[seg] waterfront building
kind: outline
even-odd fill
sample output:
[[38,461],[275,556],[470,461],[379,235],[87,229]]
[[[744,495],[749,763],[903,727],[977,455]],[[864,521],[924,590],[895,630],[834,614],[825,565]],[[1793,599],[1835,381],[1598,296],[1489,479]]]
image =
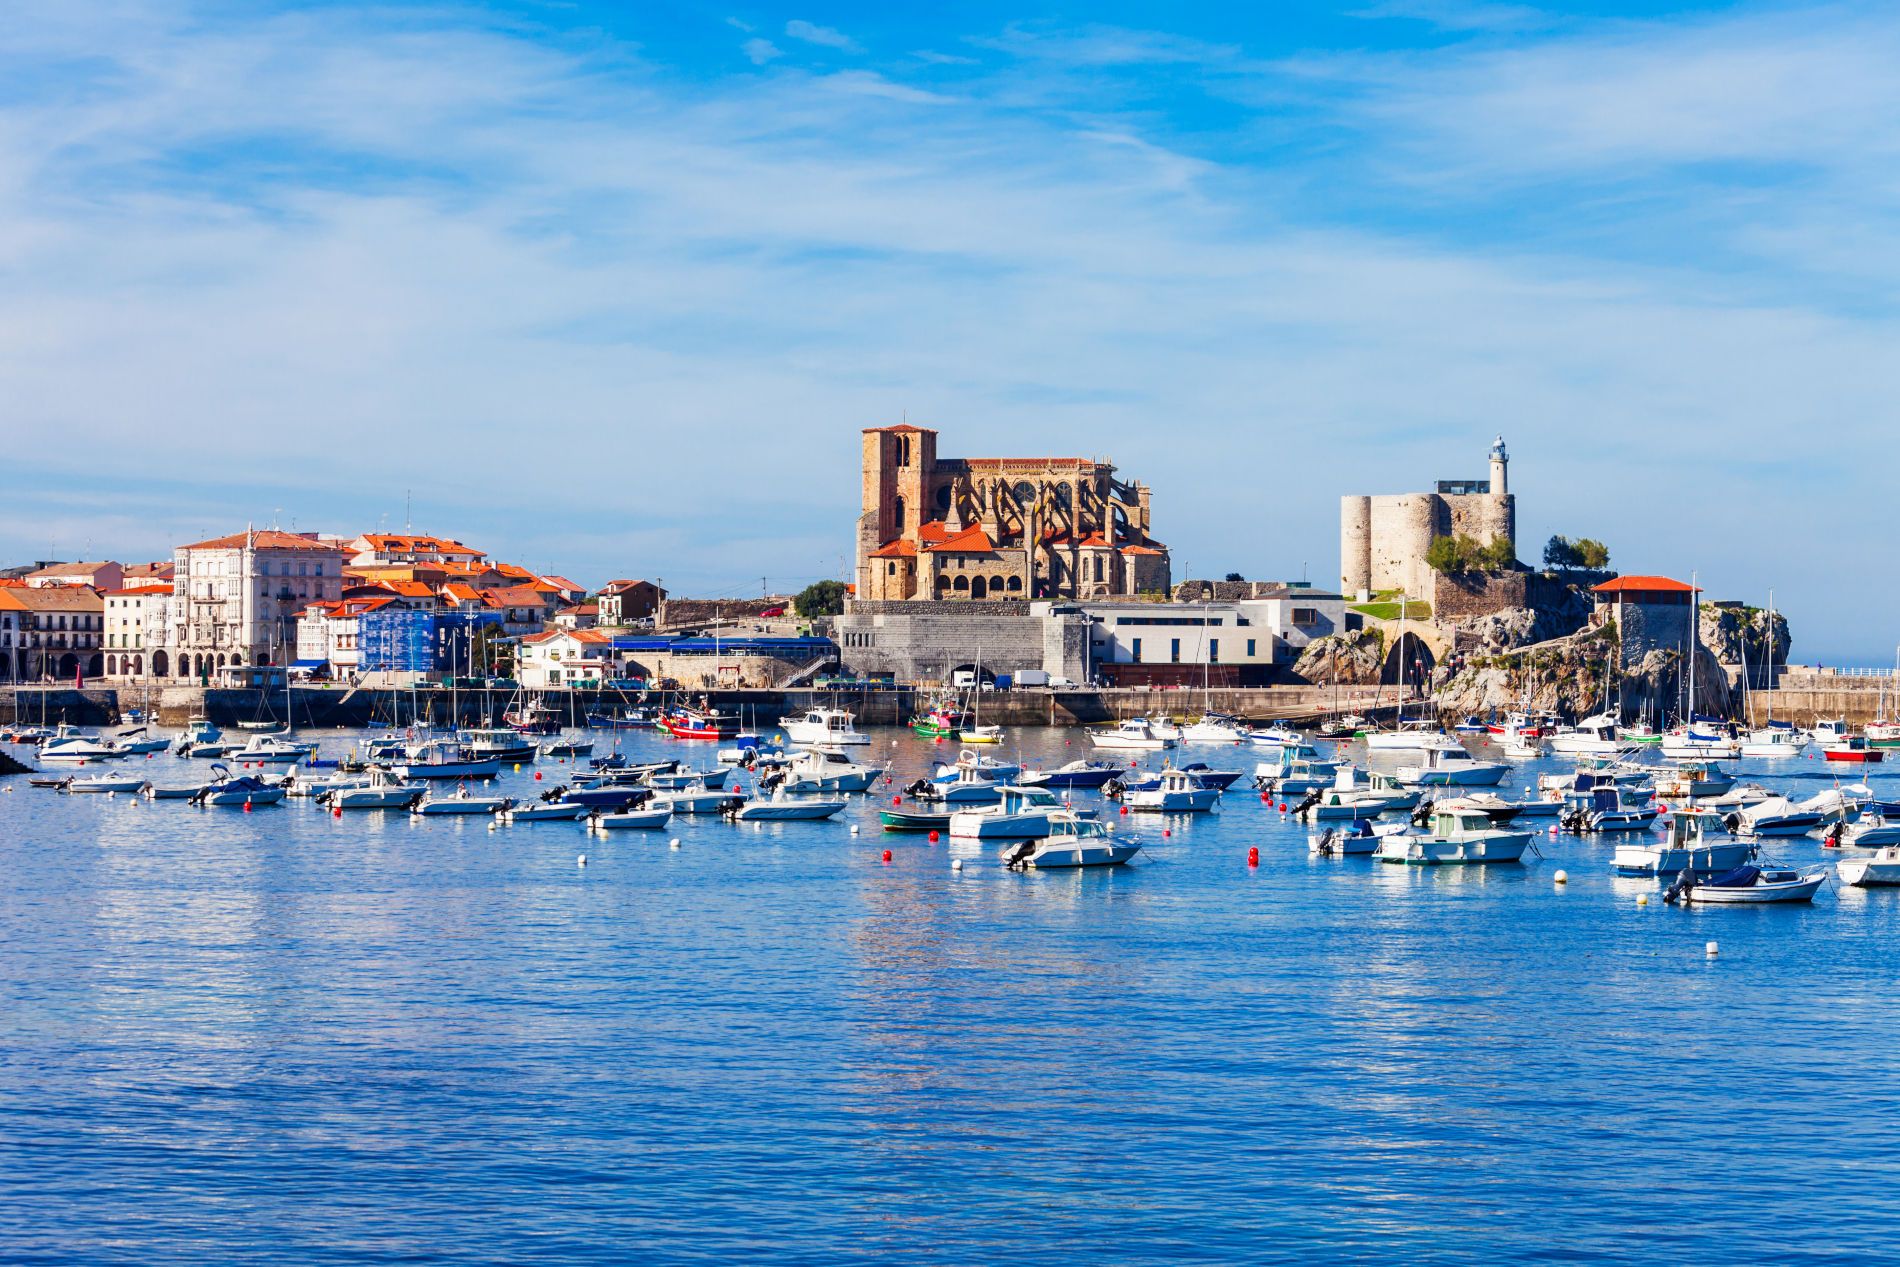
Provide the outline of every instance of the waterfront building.
[[599,607],[598,623],[603,627],[629,627],[639,621],[654,618],[667,597],[666,592],[655,583],[642,579],[618,579],[609,582],[596,597]]
[[400,685],[423,677],[489,675],[493,673],[494,641],[500,636],[501,615],[493,611],[453,612],[417,611],[389,601],[358,614],[356,673],[385,685]]
[[1079,683],[1089,676],[1090,620],[1077,604],[1033,602],[1007,614],[998,614],[986,604],[913,602],[876,604],[874,609],[854,608],[832,620],[843,665],[861,674],[889,676],[899,681],[948,682],[960,671],[974,671],[979,663],[986,672],[1005,675],[1031,668]]
[[1169,585],[1169,554],[1150,534],[1150,489],[1120,480],[1112,463],[1082,458],[938,458],[936,431],[907,424],[862,432],[861,514],[858,525],[856,603],[943,601],[955,602],[1098,598],[1165,592]]
[[351,553],[347,563],[352,567],[363,568],[425,564],[476,564],[487,558],[485,553],[453,540],[428,535],[373,533],[353,538],[345,548]]
[[0,673],[7,680],[19,682],[70,681],[82,673],[89,678],[104,674],[103,633],[104,601],[97,592],[86,586],[34,587],[21,585],[0,587]]
[[613,638],[604,632],[589,629],[547,631],[522,638],[517,644],[514,677],[525,689],[541,689],[602,682],[620,676]]
[[139,679],[157,675],[153,656],[165,647],[173,588],[170,584],[146,584],[105,591],[102,595],[105,654],[104,675],[110,678]]
[[[335,601],[341,596],[343,554],[314,535],[255,529],[178,547],[174,557],[175,576],[167,651],[169,677],[206,680],[226,666],[280,665],[295,656],[298,615],[313,601]],[[167,674],[154,655],[154,670],[160,677]]]
[[124,584],[124,570],[120,563],[109,561],[54,564],[31,571],[21,578],[27,586],[37,588],[65,586],[88,586],[98,591],[121,588]]
[[1696,641],[1698,613],[1694,586],[1662,576],[1620,576],[1591,588],[1594,601],[1593,622],[1600,625],[1613,620],[1617,626],[1621,667],[1630,668],[1651,651],[1684,653]]
[[599,606],[597,602],[572,603],[561,608],[553,618],[557,627],[570,630],[597,628],[599,621]]
[[155,585],[169,585],[173,583],[175,567],[170,559],[151,562],[125,565],[123,569],[123,587],[128,588],[140,588]]
[[537,588],[531,585],[518,585],[513,587],[485,590],[481,595],[485,610],[499,614],[505,636],[516,637],[542,632],[553,618],[560,605],[559,596],[553,590]]
[[584,587],[561,575],[545,575],[534,578],[537,588],[550,589],[557,594],[564,604],[577,604],[587,597],[587,591]]
[[1417,599],[1431,595],[1437,575],[1426,559],[1434,540],[1464,534],[1485,545],[1502,539],[1515,547],[1515,500],[1508,487],[1508,454],[1501,435],[1491,448],[1488,480],[1440,480],[1433,492],[1378,496],[1352,495],[1341,498],[1341,592],[1362,601],[1377,592],[1401,592]]

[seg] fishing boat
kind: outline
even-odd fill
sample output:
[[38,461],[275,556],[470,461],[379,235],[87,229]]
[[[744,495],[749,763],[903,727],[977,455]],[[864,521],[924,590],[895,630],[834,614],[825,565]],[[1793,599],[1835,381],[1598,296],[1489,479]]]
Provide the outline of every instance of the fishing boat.
[[1821,754],[1827,762],[1867,764],[1880,763],[1884,756],[1884,750],[1871,745],[1865,735],[1846,735],[1821,745]]
[[1099,749],[1112,750],[1162,750],[1174,747],[1177,741],[1159,734],[1153,720],[1145,718],[1130,718],[1109,729],[1092,729],[1087,732],[1090,742]]
[[1113,763],[1078,759],[1051,770],[1024,769],[1017,778],[1018,784],[1025,787],[1071,788],[1100,788],[1121,773],[1121,767]]
[[852,793],[868,791],[885,772],[883,767],[852,762],[843,751],[815,747],[798,753],[783,770],[761,777],[760,788],[782,786],[785,791],[796,794],[845,792]]
[[847,807],[847,801],[834,799],[788,797],[781,791],[770,799],[742,801],[724,812],[736,822],[792,821],[814,821],[833,818]]
[[1706,810],[1677,808],[1667,814],[1663,836],[1659,839],[1618,843],[1612,856],[1611,869],[1621,874],[1651,876],[1674,875],[1686,872],[1708,874],[1737,867],[1755,855],[1755,846],[1730,834],[1719,816]]
[[818,707],[807,710],[803,715],[782,717],[779,722],[788,742],[795,745],[832,748],[870,745],[871,737],[855,729],[853,713],[838,708]]
[[1115,837],[1106,825],[1071,813],[1060,813],[1052,818],[1048,834],[1040,839],[1027,840],[1004,851],[1002,859],[1006,866],[1016,870],[1070,868],[1123,865],[1139,853],[1142,847],[1137,839]]
[[538,755],[537,747],[525,736],[530,733],[511,727],[470,729],[459,732],[457,738],[464,752],[470,759],[481,760],[493,759],[503,764],[532,763]]
[[1783,868],[1766,869],[1752,865],[1744,865],[1704,878],[1687,871],[1664,895],[1669,903],[1746,904],[1809,902],[1831,873],[1832,867],[1822,866],[1803,871]]
[[1835,864],[1835,872],[1843,884],[1856,887],[1889,886],[1900,885],[1900,845],[1888,844],[1867,855],[1844,858]]
[[949,834],[955,838],[986,839],[1014,839],[1042,837],[1049,833],[1052,816],[1066,812],[1068,808],[1051,792],[1038,788],[1004,787],[999,789],[998,802],[989,806],[959,810],[950,816]]
[[1741,755],[1745,757],[1770,759],[1799,756],[1809,744],[1808,736],[1788,722],[1771,720],[1763,726],[1751,730],[1742,742]]
[[1367,818],[1355,818],[1348,825],[1331,827],[1308,835],[1309,854],[1322,857],[1337,857],[1374,854],[1383,839],[1404,834],[1410,829],[1405,822],[1379,823]]
[[1408,785],[1426,786],[1485,787],[1499,784],[1510,768],[1506,763],[1478,761],[1461,745],[1454,743],[1449,747],[1436,747],[1425,750],[1423,763],[1403,765],[1396,770],[1397,779]]
[[922,713],[912,718],[910,725],[914,733],[922,737],[955,741],[964,726],[971,724],[971,715],[952,701],[941,698],[928,705]]
[[513,804],[513,799],[503,796],[472,793],[465,784],[451,794],[430,793],[412,805],[410,813],[417,816],[494,815]]
[[497,758],[471,756],[457,739],[438,738],[428,740],[410,749],[406,758],[392,763],[390,768],[403,779],[488,779],[499,775],[501,763]]
[[1649,797],[1615,785],[1595,787],[1561,816],[1560,826],[1573,832],[1607,833],[1643,830],[1655,821],[1660,812]]
[[1164,770],[1156,784],[1127,791],[1121,799],[1129,810],[1171,813],[1196,813],[1209,811],[1220,797],[1220,789],[1202,784],[1192,776],[1180,770]]
[[683,709],[662,717],[660,724],[662,729],[676,738],[692,740],[716,740],[730,738],[738,732],[739,722],[733,715],[709,709]]
[[1409,833],[1392,835],[1380,840],[1373,857],[1382,862],[1414,865],[1481,864],[1519,862],[1531,841],[1531,832],[1496,828],[1485,813],[1474,810],[1446,810],[1433,812],[1429,831],[1423,834]]
[[545,735],[558,734],[562,727],[560,713],[538,698],[521,700],[517,705],[503,713],[502,720],[509,729],[522,734]]
[[616,730],[623,729],[658,729],[660,715],[655,709],[639,707],[635,708],[625,708],[618,714],[594,710],[586,713],[586,724],[592,728]]
[[1659,746],[1663,740],[1662,733],[1646,723],[1639,723],[1635,725],[1618,727],[1617,739],[1625,745],[1638,746]]

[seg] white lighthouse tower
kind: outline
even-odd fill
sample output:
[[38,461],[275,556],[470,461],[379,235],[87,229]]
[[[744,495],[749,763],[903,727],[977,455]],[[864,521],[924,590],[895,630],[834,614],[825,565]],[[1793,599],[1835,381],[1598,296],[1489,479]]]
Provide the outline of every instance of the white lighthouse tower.
[[1499,435],[1495,440],[1490,452],[1489,474],[1490,478],[1490,494],[1496,497],[1508,495],[1508,455],[1503,437]]

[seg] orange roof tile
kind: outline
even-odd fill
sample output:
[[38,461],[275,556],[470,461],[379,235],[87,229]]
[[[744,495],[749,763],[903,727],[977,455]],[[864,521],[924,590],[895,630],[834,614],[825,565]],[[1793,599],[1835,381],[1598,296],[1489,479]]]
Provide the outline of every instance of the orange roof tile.
[[883,558],[916,557],[918,550],[916,544],[910,541],[900,538],[887,543],[874,552],[871,557]]
[[333,553],[343,552],[339,547],[325,544],[313,537],[270,529],[241,532],[179,547],[185,549],[226,549],[243,548],[248,542],[258,549],[282,549],[317,550]]
[[989,553],[995,549],[994,544],[980,526],[972,526],[957,534],[925,548],[931,552],[956,553]]
[[1689,593],[1695,591],[1693,586],[1668,578],[1657,576],[1621,576],[1593,587],[1594,593],[1642,593],[1646,592]]
[[1121,548],[1121,553],[1128,555],[1146,555],[1159,556],[1163,554],[1162,550],[1143,545],[1132,545]]

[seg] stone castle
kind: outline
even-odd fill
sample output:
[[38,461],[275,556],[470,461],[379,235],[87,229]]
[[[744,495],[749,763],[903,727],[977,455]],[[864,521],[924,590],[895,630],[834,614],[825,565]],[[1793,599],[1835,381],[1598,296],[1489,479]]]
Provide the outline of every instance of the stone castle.
[[1351,598],[1382,591],[1401,591],[1414,598],[1431,598],[1437,576],[1425,558],[1434,539],[1465,534],[1486,545],[1500,539],[1515,544],[1515,501],[1508,487],[1508,455],[1501,435],[1491,448],[1488,480],[1439,481],[1435,492],[1377,496],[1357,495],[1342,497],[1341,534],[1341,591]]
[[1086,599],[1168,591],[1171,577],[1168,550],[1150,536],[1150,489],[1117,479],[1112,463],[1079,458],[938,458],[936,431],[906,424],[863,431],[862,498],[857,540],[857,600],[861,602]]

